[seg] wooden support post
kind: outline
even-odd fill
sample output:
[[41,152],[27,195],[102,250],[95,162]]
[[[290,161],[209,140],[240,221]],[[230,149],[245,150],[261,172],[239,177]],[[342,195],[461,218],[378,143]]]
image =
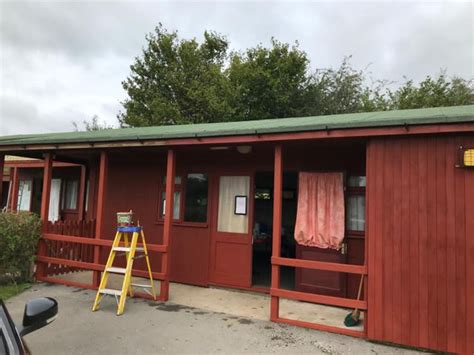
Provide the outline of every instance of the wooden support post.
[[[50,200],[51,187],[52,173],[53,161],[53,157],[52,153],[45,153],[44,158],[43,184],[42,188],[41,203],[41,209],[40,214],[43,225],[43,233],[47,232],[47,226],[49,214]],[[40,239],[38,250],[38,257],[46,256],[46,246],[45,241]],[[45,263],[37,263],[36,277],[45,277]]]
[[82,164],[80,168],[80,174],[79,195],[78,204],[78,221],[82,221],[84,218],[85,200],[86,180],[86,167]]
[[[274,171],[273,216],[273,226],[272,249],[272,257],[281,257],[281,233],[282,211],[282,180],[283,176],[282,163],[282,148],[280,144],[275,146],[274,161]],[[271,287],[273,289],[280,288],[280,266],[272,264]],[[270,317],[271,321],[276,321],[279,317],[279,297],[273,296],[272,295],[270,308],[271,312]]]
[[170,254],[171,250],[170,246],[173,217],[174,193],[175,169],[176,164],[174,151],[170,149],[167,155],[166,185],[164,226],[163,231],[163,244],[167,251],[162,256],[162,266],[161,271],[164,275],[164,278],[161,283],[160,292],[160,300],[167,301],[169,297],[169,282]]
[[[4,154],[0,154],[0,204],[3,202],[3,184],[4,166],[5,156]],[[3,209],[3,205],[0,205],[0,210],[2,207]]]
[[[106,185],[108,166],[108,156],[106,151],[102,151],[100,155],[99,175],[98,182],[98,190],[97,209],[96,218],[95,239],[101,239],[101,233],[102,235],[104,220],[103,222],[104,215],[105,197]],[[100,271],[93,271],[93,286],[98,287],[100,283],[100,278],[101,274]],[[100,247],[95,245],[94,250],[94,263],[98,264],[100,260]]]
[[13,167],[13,173],[11,174],[12,178],[12,184],[11,195],[10,202],[11,200],[10,209],[13,211],[17,211],[18,198],[19,186],[19,172],[17,167]]

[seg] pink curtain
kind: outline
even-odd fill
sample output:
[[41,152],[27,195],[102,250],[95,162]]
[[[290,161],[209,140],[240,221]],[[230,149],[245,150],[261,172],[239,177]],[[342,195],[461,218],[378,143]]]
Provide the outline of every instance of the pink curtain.
[[299,186],[297,212],[295,231],[295,239],[298,244],[312,247],[329,248],[338,250],[341,246],[344,235],[344,206],[343,173],[317,173],[299,172]]

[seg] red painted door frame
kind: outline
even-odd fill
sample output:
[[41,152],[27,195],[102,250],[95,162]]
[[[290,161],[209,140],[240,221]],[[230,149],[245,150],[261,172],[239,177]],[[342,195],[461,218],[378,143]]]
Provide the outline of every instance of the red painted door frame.
[[[239,287],[242,288],[250,288],[252,279],[252,234],[254,201],[253,197],[254,193],[254,171],[239,171],[225,173],[221,172],[212,176],[211,189],[211,194],[212,204],[210,242],[209,279],[211,284]],[[247,202],[248,218],[248,230],[246,234],[222,232],[218,232],[219,181],[221,176],[245,176],[250,178],[249,194]],[[219,271],[220,263],[225,258],[226,267],[227,271]],[[232,266],[235,260],[238,264],[242,267]]]

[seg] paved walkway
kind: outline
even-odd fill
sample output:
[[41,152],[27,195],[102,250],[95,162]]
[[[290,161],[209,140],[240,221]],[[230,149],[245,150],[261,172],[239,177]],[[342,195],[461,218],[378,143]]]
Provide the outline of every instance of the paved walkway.
[[243,317],[170,302],[166,304],[133,299],[128,300],[125,314],[119,317],[115,315],[116,306],[114,300],[110,298],[103,301],[102,308],[97,312],[90,311],[95,293],[90,290],[77,289],[59,285],[37,284],[30,289],[7,301],[7,306],[15,322],[21,322],[25,302],[33,297],[48,296],[58,299],[60,312],[57,320],[48,326],[26,336],[25,339],[33,354],[100,354],[111,353],[115,354],[200,353],[276,353],[299,354],[303,353],[322,354],[414,354],[417,352],[372,343],[356,338],[277,324],[250,317]]
[[[173,303],[211,311],[225,313],[240,317],[245,317],[267,321],[269,320],[270,310],[270,300],[269,295],[261,293],[239,291],[235,289],[214,288],[200,287],[174,283],[170,283],[170,297],[169,301]],[[284,299],[280,299],[280,316],[286,318],[322,324],[342,328],[346,328],[343,323],[344,318],[351,311],[346,309]],[[82,283],[90,283],[92,279],[92,273],[88,271],[62,275],[57,277]],[[120,289],[123,279],[120,275],[115,275],[111,274],[109,277],[109,288]],[[149,284],[148,279],[133,278],[138,284]],[[347,328],[353,330],[363,331],[362,322],[359,326]],[[155,279],[155,286],[156,290],[160,290],[159,281]]]

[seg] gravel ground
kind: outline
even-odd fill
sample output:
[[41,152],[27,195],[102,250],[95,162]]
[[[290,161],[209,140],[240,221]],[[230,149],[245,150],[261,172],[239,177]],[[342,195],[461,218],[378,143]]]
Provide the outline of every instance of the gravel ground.
[[126,312],[121,316],[115,316],[116,307],[115,300],[111,298],[103,299],[100,311],[94,312],[90,311],[95,294],[92,290],[77,289],[59,285],[37,284],[30,289],[6,302],[11,315],[17,323],[21,322],[25,301],[36,297],[49,296],[59,300],[59,318],[48,326],[26,336],[25,340],[33,354],[86,354],[109,353],[118,354],[217,353],[232,354],[236,353],[339,354],[417,354],[414,351],[372,343],[361,339],[273,323],[256,319],[242,317],[171,303],[159,303],[135,299],[127,299]]

